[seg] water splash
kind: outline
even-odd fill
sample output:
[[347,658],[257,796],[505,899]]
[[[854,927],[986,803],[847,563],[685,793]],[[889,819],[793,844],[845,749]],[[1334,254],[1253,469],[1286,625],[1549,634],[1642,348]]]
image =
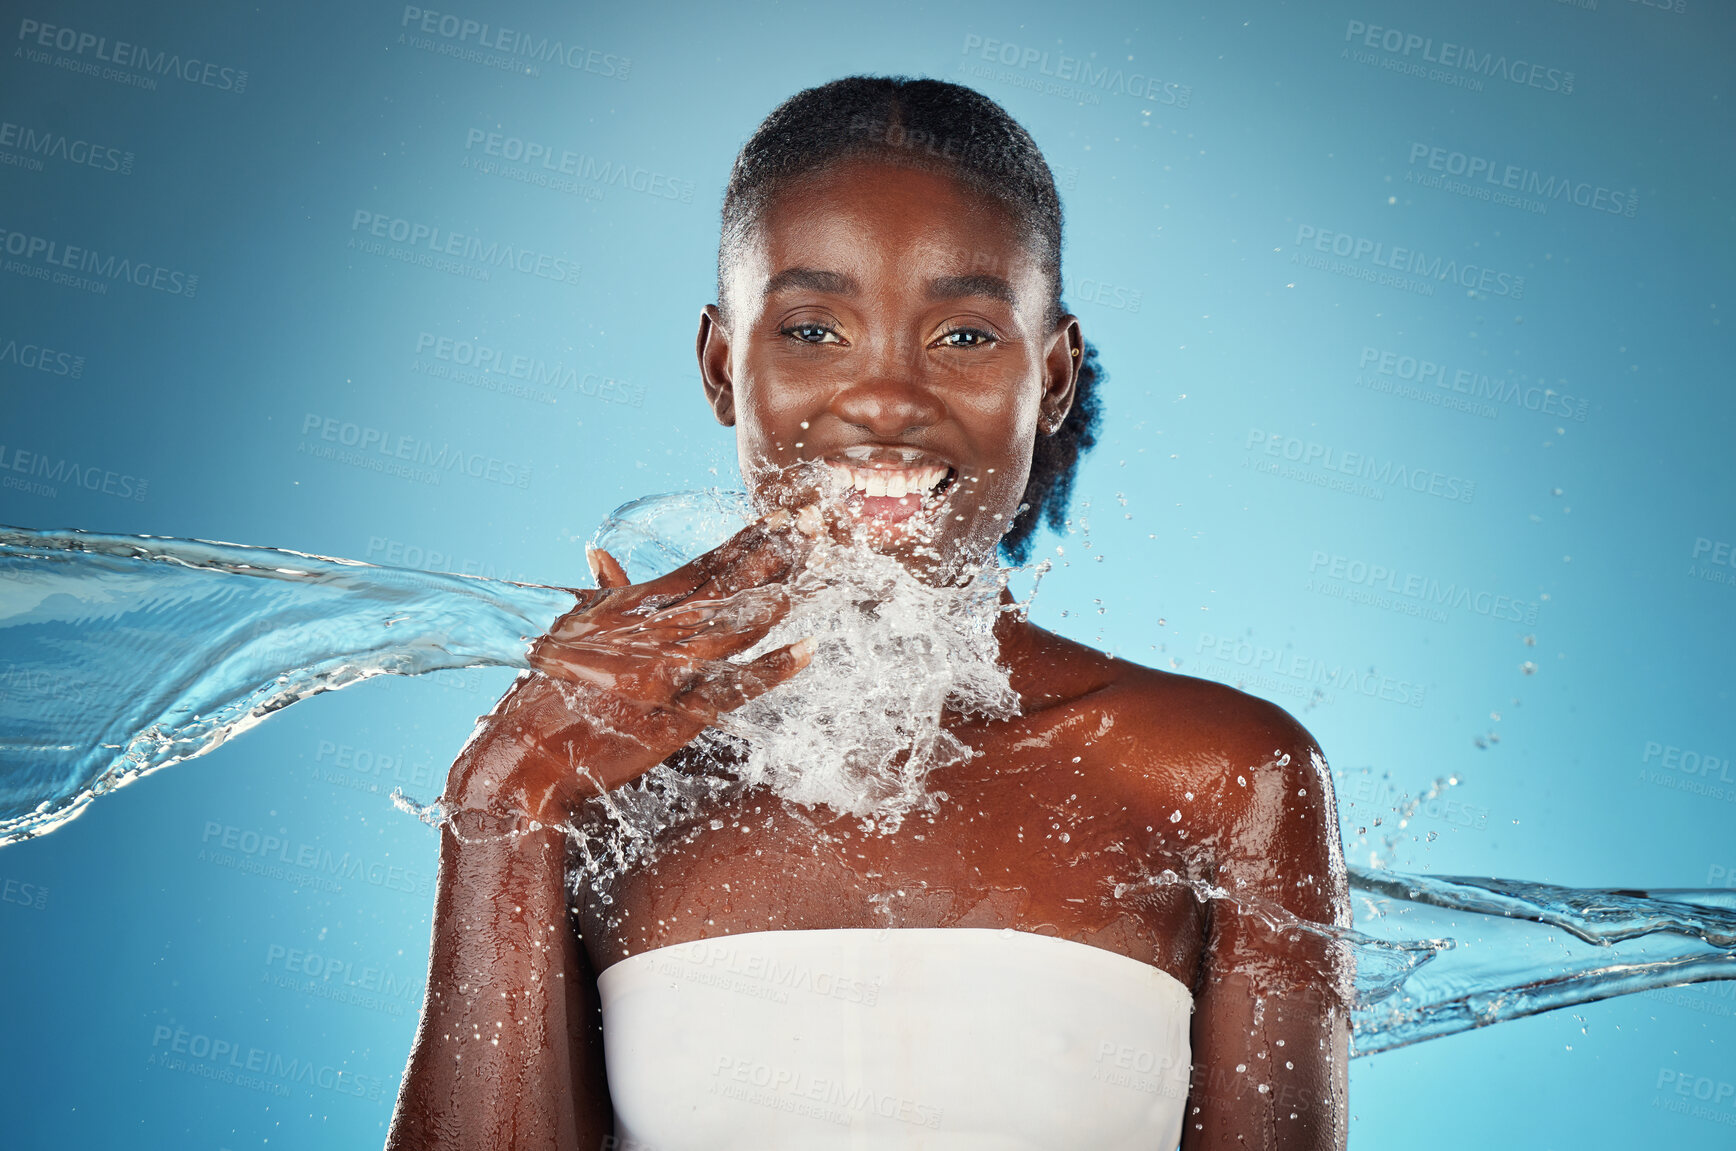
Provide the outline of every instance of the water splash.
[[0,845],[39,835],[77,816],[90,801],[157,770],[208,751],[295,701],[382,674],[411,675],[445,669],[524,665],[526,647],[575,597],[562,589],[392,568],[273,549],[189,540],[0,528]]
[[1736,978],[1736,891],[1709,889],[1578,889],[1518,880],[1420,875],[1350,869],[1356,927],[1390,947],[1426,946],[1435,951],[1387,992],[1360,997],[1355,1013],[1356,1054],[1372,1053],[1556,1009],[1635,992],[1705,980]]
[[895,833],[911,811],[931,809],[938,797],[928,792],[927,778],[935,770],[967,759],[972,751],[940,723],[946,709],[987,718],[1010,718],[1017,714],[1017,697],[1010,686],[993,633],[1004,578],[985,572],[963,587],[935,587],[919,581],[896,559],[861,546],[820,542],[794,581],[792,611],[745,657],[749,658],[809,635],[818,643],[811,663],[801,676],[721,718],[716,730],[738,741],[743,756],[736,773],[750,786],[765,786],[788,801],[807,806],[824,805],[866,821],[884,833]]
[[1304,932],[1323,939],[1354,975],[1351,1003],[1354,1055],[1367,1055],[1539,1013],[1635,992],[1713,979],[1736,978],[1736,892],[1713,889],[1628,890],[1571,888],[1506,879],[1415,875],[1350,867],[1353,927],[1340,928],[1300,919],[1280,906],[1167,870],[1116,891],[1118,899],[1149,888],[1185,886],[1202,902],[1225,901],[1262,922],[1268,932]]
[[642,497],[619,507],[604,520],[590,539],[591,545],[608,551],[621,565],[631,582],[646,582],[671,571],[727,539],[751,518],[753,511],[746,493],[704,488],[698,491]]
[[[484,666],[524,667],[527,643],[574,602],[565,589],[370,565],[279,550],[197,541],[0,529],[0,845],[42,834],[76,816],[91,800],[150,772],[206,752],[294,701],[376,676]],[[1373,1053],[1562,1007],[1660,987],[1736,976],[1736,891],[1577,889],[1502,879],[1426,876],[1352,867],[1353,927],[1327,928],[1166,871],[1150,884],[1186,883],[1201,900],[1234,899],[1278,928],[1326,935],[1354,964],[1354,1052]],[[665,830],[702,815],[708,803],[756,778],[791,795],[841,805],[854,785],[863,810],[893,815],[927,801],[922,766],[958,753],[909,714],[899,737],[907,746],[931,739],[927,760],[875,753],[805,778],[789,770],[812,747],[769,693],[762,713],[741,712],[715,738],[762,741],[761,758],[692,775],[665,765],[603,799],[624,836],[595,867],[620,867]],[[965,705],[991,715],[1007,704],[985,641],[999,582],[984,581],[938,612],[952,630],[938,641],[911,632],[910,620],[935,618],[936,606],[873,565],[847,578],[821,561],[808,577],[838,601],[785,622],[788,638],[821,630],[839,691],[858,690],[881,658],[904,658]],[[607,520],[596,537],[640,581],[715,546],[741,523],[744,497],[706,491],[635,501]],[[904,607],[885,614],[874,609],[864,585]],[[773,748],[781,729],[795,742]]]

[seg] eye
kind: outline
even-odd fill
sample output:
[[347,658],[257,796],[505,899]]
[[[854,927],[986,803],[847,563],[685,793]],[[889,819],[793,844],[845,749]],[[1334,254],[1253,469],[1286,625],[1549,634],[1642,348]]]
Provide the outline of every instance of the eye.
[[808,344],[843,343],[835,330],[823,324],[811,322],[802,322],[781,329],[781,334]]
[[944,332],[937,341],[941,346],[965,349],[983,347],[998,342],[993,334],[979,328],[957,327]]

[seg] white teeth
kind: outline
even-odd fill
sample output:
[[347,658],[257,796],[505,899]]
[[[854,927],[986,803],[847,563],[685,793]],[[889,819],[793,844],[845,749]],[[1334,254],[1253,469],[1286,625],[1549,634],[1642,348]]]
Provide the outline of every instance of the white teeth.
[[846,464],[830,464],[829,471],[832,483],[837,490],[846,491],[853,488],[867,496],[901,498],[909,495],[926,496],[947,477],[948,469],[942,466],[927,466],[895,469],[854,467]]

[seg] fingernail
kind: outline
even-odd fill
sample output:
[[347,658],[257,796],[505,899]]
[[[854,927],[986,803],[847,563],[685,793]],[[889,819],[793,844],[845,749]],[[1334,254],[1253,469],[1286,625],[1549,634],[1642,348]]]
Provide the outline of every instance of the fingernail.
[[602,570],[598,550],[590,545],[586,545],[585,554],[593,579],[600,584]]
[[763,522],[766,526],[773,528],[783,528],[790,522],[790,514],[785,510],[778,507],[764,517]]
[[797,641],[790,648],[790,653],[796,662],[805,664],[811,659],[816,647],[816,639],[810,636]]

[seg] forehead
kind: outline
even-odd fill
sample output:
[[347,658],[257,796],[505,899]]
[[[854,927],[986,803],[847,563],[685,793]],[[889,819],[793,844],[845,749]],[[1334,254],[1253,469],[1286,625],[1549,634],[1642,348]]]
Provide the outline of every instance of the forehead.
[[938,275],[1001,277],[1012,286],[1021,304],[1042,305],[1043,277],[1037,237],[1004,203],[946,172],[854,158],[792,180],[778,189],[734,258],[733,291],[763,293],[768,283],[784,269],[795,267],[831,268],[858,278],[911,280]]

